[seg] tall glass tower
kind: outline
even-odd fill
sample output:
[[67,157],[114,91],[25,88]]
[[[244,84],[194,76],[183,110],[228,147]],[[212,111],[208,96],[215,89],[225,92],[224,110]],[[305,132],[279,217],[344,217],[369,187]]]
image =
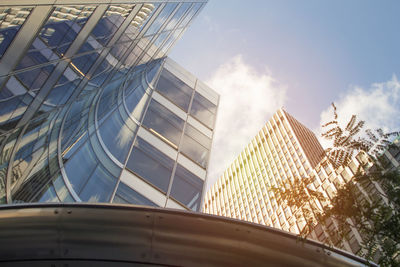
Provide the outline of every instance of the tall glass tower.
[[194,1],[170,2],[162,1],[140,2],[114,1],[110,4],[99,4],[80,2],[80,5],[69,5],[67,1],[41,1],[40,5],[30,1],[7,1],[0,2],[0,198],[2,203],[39,202],[103,202],[128,203],[199,210],[206,177],[209,156],[219,96],[203,83],[165,56],[207,1]]

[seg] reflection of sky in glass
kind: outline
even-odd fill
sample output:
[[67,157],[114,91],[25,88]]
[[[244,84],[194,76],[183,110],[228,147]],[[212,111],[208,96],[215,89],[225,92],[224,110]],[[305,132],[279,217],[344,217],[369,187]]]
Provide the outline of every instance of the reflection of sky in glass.
[[172,30],[176,25],[178,21],[182,18],[183,14],[187,11],[191,4],[192,3],[185,3],[181,5],[172,18],[168,23],[164,30],[169,31],[167,30]]
[[145,35],[146,36],[148,36],[154,34],[159,30],[171,13],[175,8],[177,5],[177,3],[167,3],[166,5],[149,28],[148,29]]

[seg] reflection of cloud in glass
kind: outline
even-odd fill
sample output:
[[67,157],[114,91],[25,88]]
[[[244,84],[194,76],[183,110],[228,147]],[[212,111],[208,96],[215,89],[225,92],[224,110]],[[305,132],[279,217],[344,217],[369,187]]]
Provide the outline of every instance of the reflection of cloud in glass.
[[127,117],[123,125],[119,131],[117,135],[117,146],[118,144],[119,148],[123,148],[126,146],[130,146],[130,142],[132,138],[133,134],[132,132],[126,124],[126,122],[128,119]]
[[99,194],[97,194],[92,196],[91,196],[88,201],[89,202],[99,202],[100,197]]

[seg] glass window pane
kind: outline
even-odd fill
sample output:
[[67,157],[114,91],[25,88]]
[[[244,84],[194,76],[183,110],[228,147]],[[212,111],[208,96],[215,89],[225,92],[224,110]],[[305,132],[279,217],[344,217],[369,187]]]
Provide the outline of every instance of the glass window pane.
[[124,163],[129,150],[132,143],[136,131],[132,132],[130,129],[122,119],[120,115],[118,110],[115,110],[113,114],[107,118],[105,122],[100,126],[99,131],[102,139],[107,148],[113,155],[117,159],[122,163]]
[[27,93],[23,95],[16,96],[0,102],[0,124],[1,130],[5,131],[11,129],[15,127],[18,121],[24,113],[27,107],[33,99],[32,96]]
[[195,93],[190,113],[192,115],[197,119],[208,127],[212,129],[214,124],[216,108],[216,106],[204,97],[199,94],[199,93],[195,92]]
[[85,186],[82,191],[79,195],[82,201],[93,202],[108,202],[110,199],[116,184],[117,179],[113,176],[100,165],[98,165],[92,176],[90,178],[88,182]]
[[6,50],[29,15],[33,8],[31,7],[0,7],[0,58],[3,56]]
[[79,80],[74,81],[59,85],[57,85],[51,90],[49,94],[46,98],[46,103],[57,105],[62,105],[66,103],[69,98],[72,94],[79,82]]
[[201,194],[203,186],[203,181],[198,177],[189,171],[178,164],[176,170],[171,190],[171,196],[191,209],[198,212],[200,208]]
[[82,147],[80,149],[77,153],[73,155],[71,159],[70,158],[64,166],[67,176],[72,186],[77,193],[81,191],[82,188],[97,165],[97,161],[93,151],[88,142]]
[[74,202],[74,201],[71,195],[64,182],[64,181],[60,174],[53,182],[53,184],[59,199],[63,202]]
[[190,125],[191,124],[187,124],[185,130],[185,135],[186,135],[190,137],[199,143],[203,146],[208,149],[210,149],[211,145],[211,139],[209,138],[198,130]]
[[104,88],[104,90],[101,96],[99,105],[98,107],[97,116],[98,122],[112,110],[116,107],[117,100],[119,89],[122,84],[125,81],[122,79],[118,79],[108,83]]
[[151,145],[146,142],[138,137],[132,152],[127,163],[127,167],[134,172],[144,179],[158,188],[164,192],[167,191],[174,163],[174,161]]
[[[55,63],[37,68],[36,68],[32,70],[26,71],[19,73],[15,76],[27,89],[28,90],[35,91],[39,90],[47,79],[48,77],[54,69],[55,67]],[[38,58],[42,56],[39,54],[31,54],[31,56],[35,56],[35,58],[27,56],[24,57],[20,64],[21,65],[25,65],[24,61],[34,61],[33,65],[41,64],[41,59]]]
[[151,131],[163,136],[176,145],[178,145],[183,130],[184,122],[182,119],[154,100],[152,100],[146,113],[143,123],[143,125],[147,127]]
[[111,5],[108,9],[105,14],[96,25],[92,32],[92,34],[98,42],[99,41],[102,45],[106,45],[113,36],[119,27],[132,10],[135,5]]
[[167,19],[171,14],[177,5],[177,3],[167,3],[166,5],[156,18],[152,23],[152,24],[148,29],[145,35],[143,36],[147,36],[152,35],[158,32],[162,25],[165,23]]
[[143,77],[142,72],[144,69],[140,68],[138,71],[126,84],[128,84],[125,89],[125,96],[124,100],[127,108],[131,116],[133,116],[136,120],[141,121],[144,114],[145,108],[147,104],[150,97],[143,86],[142,81]]
[[187,136],[188,135],[184,135],[183,140],[181,145],[181,149],[182,153],[189,157],[191,159],[198,164],[204,168],[206,168],[207,164],[208,156],[209,151],[193,139],[192,138]]
[[211,140],[200,132],[188,124],[187,123],[184,136],[182,141],[181,148],[182,153],[190,158],[198,164],[204,168],[207,166],[208,157],[209,153],[209,149],[211,145]]
[[123,183],[120,183],[117,190],[116,194],[113,200],[113,203],[130,204],[142,205],[149,206],[158,206],[153,202],[148,199],[137,192]]
[[164,30],[169,31],[167,30],[172,30],[176,25],[188,9],[191,5],[191,3],[183,3],[174,15],[173,17],[168,23]]
[[76,57],[73,58],[72,61],[69,66],[75,71],[82,76],[85,76],[88,72],[90,68],[96,60],[98,57],[100,53],[100,51],[95,51],[95,52]]
[[53,186],[51,185],[49,186],[48,186],[44,193],[41,195],[40,199],[36,200],[39,202],[60,202],[57,196]]
[[158,62],[154,64],[149,66],[146,71],[146,76],[148,83],[152,84],[155,78],[156,78],[156,74],[157,74],[161,66],[161,61]]
[[192,94],[193,89],[176,77],[171,73],[165,69],[163,69],[156,88],[157,90],[173,102],[187,112]]
[[182,21],[178,27],[183,27],[187,26],[188,23],[190,23],[191,19],[195,16],[201,7],[202,5],[202,3],[196,3],[186,16]]
[[41,38],[47,45],[49,47],[59,54],[64,54],[75,39],[78,34],[92,13],[95,9],[95,6],[85,6],[81,5],[79,6],[57,6],[40,32],[39,35]]

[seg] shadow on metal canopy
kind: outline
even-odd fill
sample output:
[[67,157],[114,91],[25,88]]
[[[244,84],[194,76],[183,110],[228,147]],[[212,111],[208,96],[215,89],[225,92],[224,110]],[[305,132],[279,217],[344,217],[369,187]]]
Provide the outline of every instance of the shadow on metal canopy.
[[300,242],[295,235],[265,226],[212,215],[168,209],[128,205],[92,204],[73,203],[75,204],[31,204],[4,206],[0,207],[0,264],[10,266],[152,266],[360,266],[368,265],[368,261],[343,251],[327,247],[317,242],[308,240]]

